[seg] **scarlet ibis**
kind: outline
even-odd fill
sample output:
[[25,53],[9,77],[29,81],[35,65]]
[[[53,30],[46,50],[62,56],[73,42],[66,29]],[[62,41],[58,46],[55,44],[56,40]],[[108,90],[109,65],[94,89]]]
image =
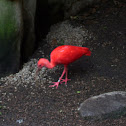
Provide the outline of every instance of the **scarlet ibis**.
[[[68,70],[67,68],[68,64],[72,63],[73,62],[78,59],[84,55],[86,56],[90,56],[91,54],[91,50],[90,52],[89,48],[85,47],[74,46],[70,45],[61,45],[63,46],[59,46],[52,51],[50,55],[50,63],[47,59],[43,58],[40,58],[37,65],[38,67],[38,72],[42,67],[46,67],[50,69],[51,69],[57,65],[59,64],[63,64],[64,65],[64,69],[62,74],[58,81],[56,82],[51,82],[55,84],[53,85],[48,86],[50,87],[55,87],[55,85],[57,89],[58,87],[58,85],[63,83],[64,81],[66,85],[67,83],[68,82],[66,81],[71,80],[67,78]],[[66,73],[65,79],[63,79],[63,77]]]

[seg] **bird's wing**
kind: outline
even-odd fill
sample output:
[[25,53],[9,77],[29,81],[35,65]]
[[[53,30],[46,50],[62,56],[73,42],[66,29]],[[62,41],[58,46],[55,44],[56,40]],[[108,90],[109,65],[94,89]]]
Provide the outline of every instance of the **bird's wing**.
[[51,62],[55,63],[56,64],[64,64],[68,65],[69,63],[73,62],[78,59],[83,55],[82,47],[70,46],[60,46],[58,47],[52,51],[51,56]]

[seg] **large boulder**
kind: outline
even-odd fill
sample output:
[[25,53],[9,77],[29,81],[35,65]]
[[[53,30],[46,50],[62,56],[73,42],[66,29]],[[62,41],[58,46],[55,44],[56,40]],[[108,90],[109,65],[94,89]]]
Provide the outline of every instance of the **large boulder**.
[[23,27],[22,21],[21,4],[20,2],[14,2],[7,0],[1,0],[0,3],[0,76],[2,76],[10,73],[15,72],[19,69],[20,63],[20,49],[22,33],[22,25]]
[[94,97],[89,98],[82,103],[81,104],[79,108],[78,109],[82,117],[86,119],[94,119],[94,120],[110,118],[118,118],[122,116],[126,116],[126,92],[124,91],[115,91],[113,92],[112,92],[101,94],[97,96],[92,96]]
[[34,0],[1,0],[0,3],[0,77],[3,76],[8,75],[8,74],[17,72],[19,69],[21,61],[21,59],[25,60],[33,53],[35,41],[35,37],[34,22],[36,7],[36,1]]

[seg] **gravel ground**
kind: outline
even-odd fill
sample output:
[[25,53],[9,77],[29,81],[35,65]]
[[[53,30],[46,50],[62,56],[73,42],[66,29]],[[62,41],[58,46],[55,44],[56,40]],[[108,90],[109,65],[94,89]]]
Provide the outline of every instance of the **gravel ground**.
[[[111,118],[104,120],[93,121],[89,120],[85,120],[81,118],[77,110],[80,104],[89,97],[112,91],[126,91],[126,77],[125,79],[126,71],[126,50],[126,7],[124,3],[119,2],[115,4],[112,0],[105,5],[101,5],[100,7],[91,8],[96,11],[91,11],[86,17],[82,14],[73,19],[58,24],[53,26],[47,36],[46,40],[48,44],[41,46],[41,43],[39,48],[27,63],[23,67],[18,73],[0,79],[0,122],[1,126],[65,126],[125,126],[126,122],[126,117],[115,118]],[[37,62],[40,57],[45,57],[49,59],[49,55],[55,46],[59,45],[68,41],[71,43],[70,39],[71,40],[75,40],[74,43],[76,46],[78,40],[78,45],[86,46],[90,48],[92,52],[92,57],[83,57],[69,66],[69,78],[71,78],[66,87],[64,84],[60,85],[58,89],[52,88],[48,88],[52,81],[56,81],[60,75],[63,69],[63,66],[58,66],[51,70],[46,68],[42,69],[38,75],[39,76],[34,76],[37,68]],[[55,34],[52,34],[53,30]]]

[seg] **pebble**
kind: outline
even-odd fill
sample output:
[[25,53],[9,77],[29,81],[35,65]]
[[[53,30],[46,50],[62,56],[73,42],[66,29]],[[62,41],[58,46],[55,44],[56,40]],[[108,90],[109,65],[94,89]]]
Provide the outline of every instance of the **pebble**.
[[[46,78],[44,78],[48,76],[47,73],[50,70],[45,68],[44,68],[41,70],[36,78],[35,77],[37,66],[37,64],[38,60],[36,59],[31,59],[29,62],[25,63],[23,67],[18,73],[9,75],[10,76],[2,77],[0,80],[0,82],[4,83],[4,86],[12,85],[16,85],[14,86],[16,91],[17,89],[17,87],[21,85],[26,87],[27,84],[35,85],[38,80],[42,80],[42,82],[38,84],[41,84],[42,85],[41,88],[45,89],[45,85],[44,84],[47,78]],[[51,81],[52,78],[48,78]]]
[[74,27],[74,26],[70,24],[68,20],[66,20],[60,23],[54,24],[56,25],[51,26],[50,30],[47,36],[46,35],[46,40],[48,44],[52,45],[53,44],[53,40],[57,45],[67,44],[65,45],[71,45],[82,46],[85,42],[86,44],[86,40],[92,39],[95,40],[95,35],[94,37],[93,33],[89,32],[85,27],[79,26]]

